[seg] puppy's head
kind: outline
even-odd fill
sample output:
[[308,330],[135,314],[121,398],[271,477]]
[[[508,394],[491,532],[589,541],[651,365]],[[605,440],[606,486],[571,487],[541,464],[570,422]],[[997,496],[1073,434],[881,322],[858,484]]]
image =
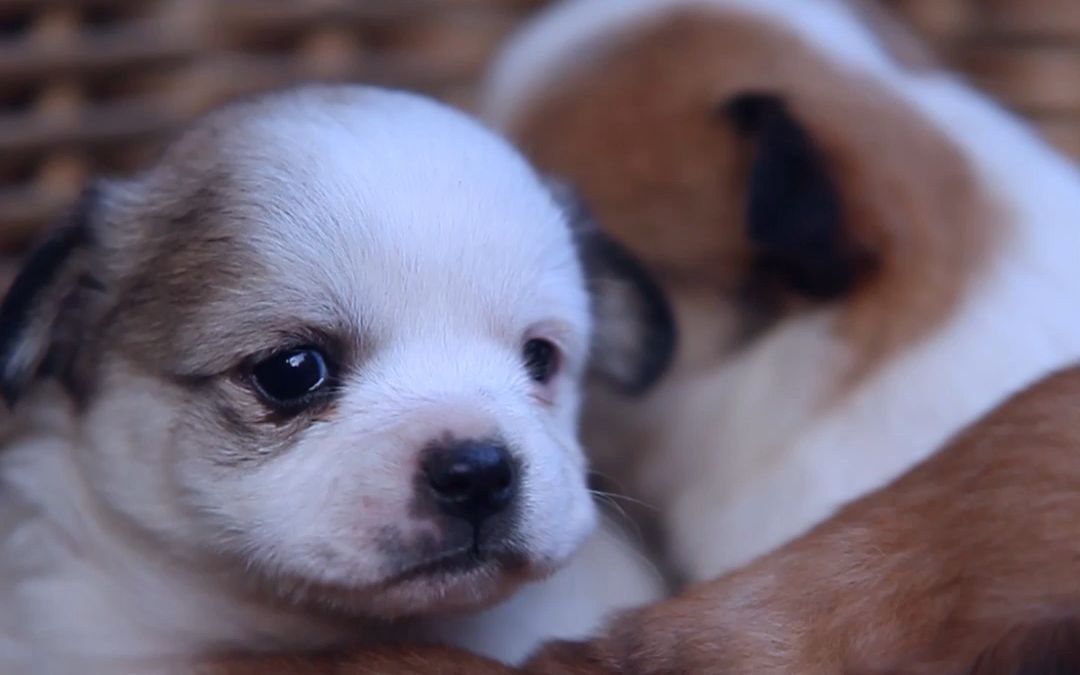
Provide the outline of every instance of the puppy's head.
[[110,511],[171,556],[246,574],[255,585],[289,597],[385,616],[481,603],[497,597],[515,580],[542,574],[563,562],[588,533],[594,518],[576,431],[580,381],[590,369],[590,350],[603,355],[590,370],[617,386],[634,390],[655,377],[670,350],[670,327],[660,299],[633,261],[567,208],[507,145],[456,113],[410,95],[363,88],[315,87],[252,100],[209,115],[180,137],[154,167],[129,182],[104,183],[88,191],[72,218],[31,256],[0,310],[0,382],[11,403],[42,373],[62,377],[81,406],[80,468]]
[[995,221],[964,154],[902,93],[938,76],[930,59],[900,26],[862,2],[823,0],[665,0],[567,0],[538,18],[513,40],[495,66],[487,90],[487,114],[514,137],[542,169],[565,176],[581,190],[607,228],[641,258],[669,290],[687,327],[680,362],[691,371],[749,346],[772,329],[824,308],[838,308],[827,330],[852,351],[855,371],[865,372],[941,324],[977,273]]

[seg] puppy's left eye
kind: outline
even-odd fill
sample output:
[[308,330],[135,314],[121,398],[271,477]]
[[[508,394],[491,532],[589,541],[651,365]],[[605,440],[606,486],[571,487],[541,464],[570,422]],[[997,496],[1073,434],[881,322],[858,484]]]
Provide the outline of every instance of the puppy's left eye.
[[540,338],[535,338],[527,341],[523,347],[523,358],[528,372],[531,378],[538,383],[545,384],[551,380],[558,371],[559,361],[559,354],[558,349],[551,341]]
[[329,373],[325,357],[318,349],[311,347],[301,347],[280,352],[256,364],[252,369],[252,378],[260,394],[272,403],[286,405],[302,403],[307,396],[317,391],[326,385]]

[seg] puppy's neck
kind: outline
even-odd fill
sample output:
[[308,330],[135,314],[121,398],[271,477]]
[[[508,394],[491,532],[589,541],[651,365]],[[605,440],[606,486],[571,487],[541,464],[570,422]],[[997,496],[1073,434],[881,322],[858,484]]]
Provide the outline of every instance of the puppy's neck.
[[[61,391],[43,387],[22,404],[10,422],[0,470],[0,605],[17,610],[5,614],[25,618],[19,625],[7,625],[0,617],[0,670],[7,672],[39,672],[61,663],[87,665],[181,659],[189,655],[239,649],[317,649],[371,633],[355,623],[303,611],[259,595],[242,582],[218,570],[212,560],[182,560],[172,555],[98,500],[80,468],[79,423]],[[4,645],[6,636],[26,652]],[[42,654],[50,654],[56,662],[41,663]],[[53,642],[54,635],[64,635],[63,645]]]

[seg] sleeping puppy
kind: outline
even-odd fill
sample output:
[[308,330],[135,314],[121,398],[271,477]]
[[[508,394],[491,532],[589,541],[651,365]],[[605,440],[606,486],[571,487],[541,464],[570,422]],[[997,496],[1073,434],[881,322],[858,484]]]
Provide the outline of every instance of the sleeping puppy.
[[682,339],[673,372],[653,394],[637,401],[604,391],[588,398],[585,440],[600,469],[663,514],[660,526],[677,573],[689,581],[704,581],[748,562],[810,528],[842,504],[887,482],[932,452],[960,428],[1050,370],[1080,358],[1079,267],[1080,177],[1074,167],[1001,108],[936,66],[909,35],[867,3],[832,0],[570,0],[556,5],[522,30],[498,60],[486,92],[486,115],[518,142],[541,169],[568,177],[581,191],[607,229],[644,261],[673,300]]
[[306,662],[251,663],[245,668],[201,671],[205,675],[365,675],[374,673],[464,675],[499,675],[514,672],[548,675],[652,674],[815,675],[890,673],[909,675],[1012,675],[1080,672],[1080,449],[1076,407],[1080,397],[1080,366],[1049,377],[1014,397],[956,436],[938,453],[886,487],[848,505],[812,531],[738,571],[650,607],[629,612],[588,644],[552,644],[518,670],[445,650],[416,648],[366,653],[349,659]]
[[[417,631],[511,660],[532,647],[527,640],[588,631],[607,610],[652,597],[651,579],[613,541],[599,540],[550,582],[558,591],[544,604],[515,601],[491,611],[487,630],[455,619],[452,613],[491,605],[524,583],[563,567],[587,538],[596,519],[576,432],[580,383],[588,370],[623,391],[641,391],[662,371],[674,338],[663,300],[633,260],[579,217],[505,143],[458,113],[411,95],[360,87],[316,86],[239,103],[207,116],[175,140],[157,164],[133,179],[99,183],[89,189],[71,218],[30,256],[0,308],[0,387],[13,410],[0,468],[0,672],[45,674],[185,672],[195,656],[219,652],[301,651],[342,646]],[[510,625],[518,642],[487,639]]]

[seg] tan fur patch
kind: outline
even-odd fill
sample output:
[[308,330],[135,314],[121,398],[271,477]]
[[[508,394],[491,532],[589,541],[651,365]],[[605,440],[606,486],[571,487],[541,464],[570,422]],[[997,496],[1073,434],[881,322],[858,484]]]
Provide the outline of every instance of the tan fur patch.
[[999,219],[964,158],[951,142],[880,84],[844,71],[792,34],[759,20],[737,15],[685,11],[665,17],[615,41],[583,69],[569,74],[519,117],[511,132],[542,169],[568,177],[587,198],[603,225],[644,260],[673,294],[692,291],[731,297],[745,287],[754,255],[745,235],[744,214],[749,150],[716,110],[729,97],[747,91],[780,93],[822,150],[841,193],[850,235],[879,258],[880,268],[844,302],[836,331],[854,348],[856,373],[864,373],[926,334],[948,317],[981,267],[998,229]]

